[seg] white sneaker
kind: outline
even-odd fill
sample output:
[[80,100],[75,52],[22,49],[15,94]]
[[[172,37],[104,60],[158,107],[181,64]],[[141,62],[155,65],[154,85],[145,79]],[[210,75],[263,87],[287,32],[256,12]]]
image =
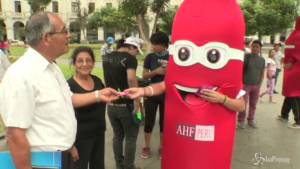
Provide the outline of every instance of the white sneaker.
[[288,121],[288,119],[283,118],[280,114],[277,118],[277,120],[281,121],[282,122],[287,123]]
[[300,124],[295,123],[291,125],[290,124],[289,128],[294,129],[300,129]]
[[241,129],[245,129],[246,127],[246,126],[245,122],[238,122],[237,128]]
[[252,127],[253,128],[257,128],[257,126],[255,122],[254,121],[250,121],[249,123],[248,121],[248,126]]

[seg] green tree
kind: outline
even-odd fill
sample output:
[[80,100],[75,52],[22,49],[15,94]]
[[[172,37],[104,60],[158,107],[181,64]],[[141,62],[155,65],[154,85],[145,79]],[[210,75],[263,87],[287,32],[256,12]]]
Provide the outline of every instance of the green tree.
[[263,35],[273,35],[280,32],[284,31],[288,28],[292,27],[294,22],[297,15],[298,0],[283,0],[285,1],[279,0],[245,0],[242,4],[242,8],[245,16],[246,24],[247,35],[252,35],[258,32],[259,38]]
[[44,11],[44,10],[46,7],[51,1],[52,0],[27,0],[27,1],[31,8],[32,9],[32,13],[35,13],[40,11]]
[[[76,0],[75,2],[77,7],[77,21],[79,25],[81,34],[80,35],[80,40],[83,39],[83,41],[84,43],[88,43],[87,38],[87,31],[86,33],[88,18],[88,13],[86,8],[82,8],[81,6],[81,2],[80,0]],[[83,38],[82,37],[81,39],[81,35],[83,35]]]
[[118,32],[122,34],[124,36],[129,33],[137,29],[136,23],[132,16],[128,15],[123,9],[124,8],[118,8],[118,9],[111,7],[106,7],[104,8],[103,8],[99,11],[93,13],[88,19],[88,26],[91,28],[97,28],[101,26],[106,30],[110,30],[112,32]]
[[4,21],[1,17],[0,20],[0,41],[3,41],[4,40],[5,32],[6,34],[5,30]]
[[[128,14],[135,17],[139,32],[141,37],[147,42],[149,42],[149,36],[154,32],[155,32],[158,21],[161,16],[161,14],[165,11],[168,4],[170,0],[122,0],[121,3],[121,7],[125,10],[123,11],[128,11]],[[150,33],[149,18],[147,18],[147,13],[150,9],[154,14],[154,23],[152,31]]]
[[161,18],[163,13],[167,10],[169,0],[154,0],[151,5],[151,11],[155,13],[154,23],[153,28],[151,32],[152,33],[154,33],[156,31],[158,23],[159,18]]
[[170,8],[166,11],[163,13],[162,14],[161,19],[159,23],[162,30],[164,32],[170,35],[172,34],[172,32],[173,20],[175,16],[178,9],[178,6],[177,6]]

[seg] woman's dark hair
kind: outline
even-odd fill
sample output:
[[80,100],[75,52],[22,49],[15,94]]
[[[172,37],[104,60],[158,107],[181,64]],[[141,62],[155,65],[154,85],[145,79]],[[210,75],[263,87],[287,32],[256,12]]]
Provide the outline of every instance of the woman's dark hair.
[[163,32],[157,32],[153,34],[152,33],[150,40],[151,43],[155,45],[162,45],[167,48],[168,48],[169,42],[169,38],[167,34]]
[[72,64],[75,64],[77,58],[79,54],[79,53],[83,52],[87,52],[91,57],[93,61],[94,62],[95,62],[95,58],[93,50],[89,47],[83,46],[79,46],[81,47],[77,47],[73,52],[71,56],[72,62]]

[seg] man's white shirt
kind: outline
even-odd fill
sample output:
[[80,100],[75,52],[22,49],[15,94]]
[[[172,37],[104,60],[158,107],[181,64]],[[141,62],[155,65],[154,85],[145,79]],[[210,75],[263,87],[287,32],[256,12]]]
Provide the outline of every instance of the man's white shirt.
[[46,151],[67,150],[73,145],[76,135],[77,124],[72,104],[71,96],[72,94],[66,81],[64,78],[62,73],[55,63],[49,63],[45,58],[32,48],[28,48],[27,52],[14,64],[8,69],[4,77],[0,86],[0,112],[4,122],[7,127],[16,127],[26,129],[26,135],[31,147],[31,151]]

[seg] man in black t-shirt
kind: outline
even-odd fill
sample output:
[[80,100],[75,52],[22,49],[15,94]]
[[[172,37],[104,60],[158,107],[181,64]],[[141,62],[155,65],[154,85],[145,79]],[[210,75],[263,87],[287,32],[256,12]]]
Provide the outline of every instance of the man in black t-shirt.
[[[151,84],[160,82],[164,80],[167,64],[168,64],[169,54],[167,50],[168,49],[169,39],[165,33],[161,32],[156,32],[158,33],[153,34],[150,39],[153,51],[153,53],[148,54],[144,60],[144,64],[143,79],[146,80],[150,80]],[[160,143],[162,143],[163,134],[164,112],[164,94],[161,95],[145,98],[145,124],[144,128],[145,136],[145,146],[142,150],[141,157],[145,159],[149,158],[151,154],[150,148],[150,144],[151,134],[155,123],[156,117],[157,108],[159,107],[159,114],[160,136]],[[159,149],[159,155],[161,150],[161,146]]]
[[[108,104],[108,114],[113,130],[114,134],[113,141],[113,147],[116,164],[116,169],[137,169],[134,164],[136,148],[136,142],[138,134],[139,128],[139,124],[135,123],[132,117],[132,112],[139,110],[137,101],[135,101],[125,98],[121,98],[116,101],[112,103]],[[103,63],[104,77],[106,85],[115,89],[115,90],[122,91],[131,87],[138,87],[137,77],[136,79],[137,60],[135,56],[141,51],[140,47],[142,42],[139,38],[130,37],[124,40],[120,40],[117,49],[118,50],[104,56],[103,57]],[[125,150],[123,147],[123,142],[125,138]],[[123,154],[124,149],[125,151]]]

